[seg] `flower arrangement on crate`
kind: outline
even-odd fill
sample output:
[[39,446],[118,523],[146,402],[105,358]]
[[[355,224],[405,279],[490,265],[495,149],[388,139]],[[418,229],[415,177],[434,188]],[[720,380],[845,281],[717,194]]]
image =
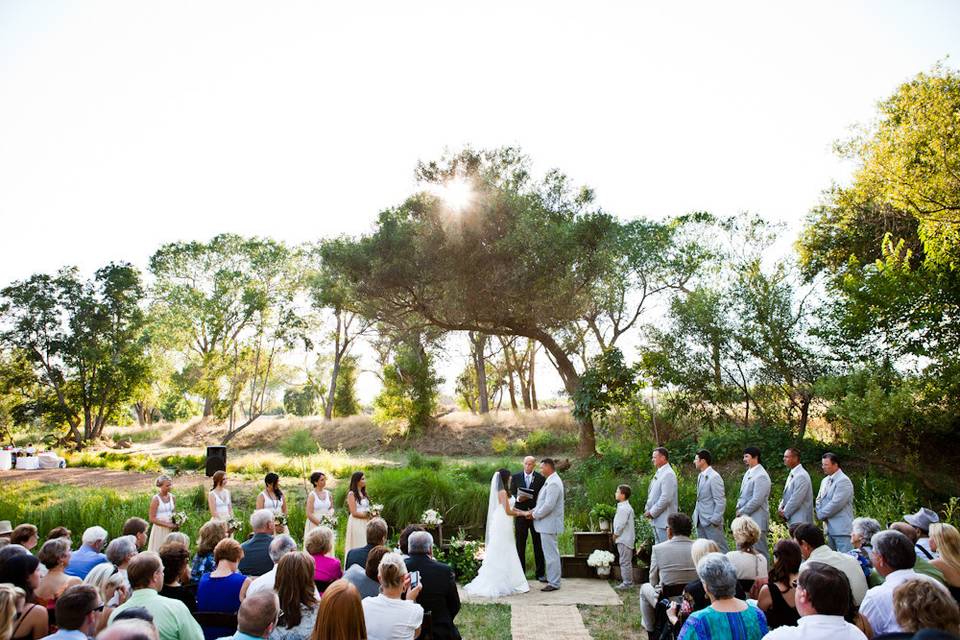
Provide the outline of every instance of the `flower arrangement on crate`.
[[188,519],[187,513],[183,511],[176,511],[171,514],[171,520],[177,529],[178,528],[182,527]]
[[443,520],[439,512],[433,509],[428,509],[422,513],[420,521],[422,524],[430,526],[439,526],[443,524]]
[[590,512],[591,522],[595,521],[599,527],[599,531],[610,531],[612,522],[616,514],[617,509],[615,506],[603,503],[596,503]]
[[437,559],[450,565],[453,570],[458,582],[465,583],[476,577],[485,555],[484,543],[479,541],[467,541],[463,537],[457,538],[455,537],[445,549],[435,548]]
[[597,549],[592,552],[587,560],[587,565],[596,568],[598,576],[608,576],[610,573],[610,566],[614,560],[614,556],[611,552],[601,549]]

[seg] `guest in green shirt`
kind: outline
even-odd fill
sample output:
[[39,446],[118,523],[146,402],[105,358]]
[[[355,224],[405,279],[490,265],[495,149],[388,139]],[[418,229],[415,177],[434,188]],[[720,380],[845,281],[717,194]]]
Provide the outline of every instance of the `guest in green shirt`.
[[203,633],[201,627],[194,619],[189,610],[183,602],[158,595],[159,590],[163,588],[164,576],[163,568],[159,555],[154,552],[143,552],[131,559],[127,568],[127,576],[133,591],[127,601],[115,608],[110,617],[111,624],[119,612],[132,607],[144,607],[154,616],[154,623],[158,631],[160,640],[203,640]]

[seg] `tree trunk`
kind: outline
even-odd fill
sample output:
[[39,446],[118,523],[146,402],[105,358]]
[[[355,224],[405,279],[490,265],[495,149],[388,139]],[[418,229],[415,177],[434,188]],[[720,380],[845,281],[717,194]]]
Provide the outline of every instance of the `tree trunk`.
[[[551,335],[544,331],[539,329],[532,332],[528,337],[537,339],[553,357],[554,363],[563,382],[567,393],[572,399],[580,385],[580,377],[574,365],[566,353],[554,339]],[[583,458],[596,456],[596,438],[592,415],[585,418],[578,420],[579,428],[579,440],[578,455]]]
[[800,412],[799,429],[798,438],[802,441],[805,435],[809,417],[809,410],[812,399],[809,394],[803,394],[801,401]]
[[203,418],[207,418],[213,415],[213,411],[215,400],[215,398],[208,397],[204,399]]
[[468,335],[471,341],[473,348],[473,359],[477,384],[478,398],[478,410],[480,414],[485,414],[489,413],[489,401],[487,387],[485,367],[485,349],[487,338],[484,334],[469,332]]
[[530,396],[532,410],[538,410],[538,403],[536,394],[535,379],[535,357],[537,349],[537,343],[531,339],[530,344],[530,355],[528,381]]
[[260,417],[261,413],[256,413],[252,415],[244,422],[238,426],[228,431],[221,440],[221,445],[227,445],[234,437]]
[[514,375],[512,369],[508,374],[509,381],[508,386],[509,393],[511,405],[511,409],[515,411],[518,407],[516,399],[516,389]]
[[341,358],[339,355],[335,355],[334,362],[332,369],[328,394],[324,409],[324,419],[327,421],[331,421],[333,414],[334,400],[336,388],[341,362]]
[[141,427],[145,427],[147,423],[145,412],[144,403],[140,402],[136,402],[134,405],[135,412],[138,424]]

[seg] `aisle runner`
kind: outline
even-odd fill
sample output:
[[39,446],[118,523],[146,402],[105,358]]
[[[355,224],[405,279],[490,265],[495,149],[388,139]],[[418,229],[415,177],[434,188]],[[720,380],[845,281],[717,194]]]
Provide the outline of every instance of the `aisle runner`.
[[575,605],[518,605],[512,605],[511,632],[513,640],[542,640],[546,638],[553,640],[591,640],[591,636],[586,629],[578,609]]

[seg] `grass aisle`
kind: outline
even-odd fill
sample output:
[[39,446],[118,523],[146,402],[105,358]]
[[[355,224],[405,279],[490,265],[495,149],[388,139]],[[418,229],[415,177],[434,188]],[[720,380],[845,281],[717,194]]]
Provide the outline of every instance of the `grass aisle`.
[[463,638],[471,640],[511,640],[511,606],[503,604],[476,604],[464,603],[456,619],[456,624]]

